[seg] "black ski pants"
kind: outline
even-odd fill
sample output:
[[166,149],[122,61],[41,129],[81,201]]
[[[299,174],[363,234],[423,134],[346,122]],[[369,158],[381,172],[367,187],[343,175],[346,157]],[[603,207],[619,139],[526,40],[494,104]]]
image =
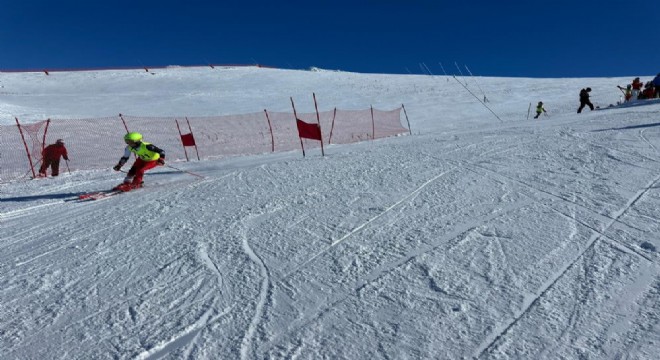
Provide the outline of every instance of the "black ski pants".
[[594,110],[594,105],[587,99],[585,100],[581,100],[580,106],[577,111],[577,113],[581,113],[581,112],[585,106],[587,106],[591,109],[589,110]]

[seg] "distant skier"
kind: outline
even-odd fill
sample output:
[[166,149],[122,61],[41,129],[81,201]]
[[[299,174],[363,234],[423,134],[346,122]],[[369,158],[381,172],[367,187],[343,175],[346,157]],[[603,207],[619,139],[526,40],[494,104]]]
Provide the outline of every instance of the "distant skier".
[[536,116],[533,118],[535,119],[539,118],[542,113],[547,113],[543,106],[543,102],[539,101],[536,108]]
[[632,100],[634,101],[638,99],[641,92],[644,84],[640,79],[639,77],[636,77],[633,81],[631,85],[632,87]]
[[654,85],[655,89],[655,95],[653,96],[660,98],[660,73],[658,73],[654,79],[652,81]]
[[655,97],[655,87],[652,81],[648,81],[645,85],[643,90],[640,94],[639,97],[641,99],[651,99]]
[[113,168],[115,171],[119,171],[128,160],[132,152],[138,157],[124,179],[122,184],[118,185],[113,189],[123,191],[128,191],[137,188],[142,187],[144,173],[148,170],[160,165],[164,165],[165,154],[163,150],[150,143],[142,142],[142,134],[135,132],[129,132],[123,137],[127,145],[125,149],[124,154],[119,161]]
[[632,98],[632,88],[631,84],[628,84],[626,88],[624,88],[618,85],[617,86],[624,94],[624,102],[629,102]]
[[52,176],[59,176],[59,170],[60,158],[64,158],[64,160],[68,161],[68,157],[67,150],[62,139],[57,139],[55,143],[47,146],[42,152],[42,164],[39,171],[39,176],[43,177],[47,177],[47,170],[50,166]]
[[590,101],[590,95],[591,89],[592,88],[588,87],[586,89],[582,88],[579,94],[580,100],[580,106],[577,111],[577,113],[581,113],[582,109],[586,106],[589,106],[590,110],[594,110],[594,106]]

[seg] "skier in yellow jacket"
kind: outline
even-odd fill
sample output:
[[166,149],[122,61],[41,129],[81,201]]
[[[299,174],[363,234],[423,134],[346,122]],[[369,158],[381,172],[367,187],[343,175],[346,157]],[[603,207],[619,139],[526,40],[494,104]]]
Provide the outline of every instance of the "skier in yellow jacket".
[[122,184],[115,187],[115,190],[128,191],[142,186],[144,173],[148,170],[160,165],[164,165],[165,154],[163,150],[150,143],[142,142],[142,134],[135,132],[129,132],[123,137],[127,145],[125,149],[124,154],[119,161],[113,168],[115,171],[119,171],[128,160],[131,153],[136,155],[137,159],[128,172]]
[[543,113],[547,113],[543,106],[543,102],[539,101],[536,108],[536,116],[533,118],[535,119],[539,118],[542,112]]

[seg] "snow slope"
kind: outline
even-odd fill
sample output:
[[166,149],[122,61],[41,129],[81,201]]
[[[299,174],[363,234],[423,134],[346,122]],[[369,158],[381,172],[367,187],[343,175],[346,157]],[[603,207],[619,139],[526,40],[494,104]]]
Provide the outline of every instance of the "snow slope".
[[[595,105],[615,104],[621,94],[615,87],[633,78],[606,79],[458,78],[497,115],[498,119],[453,78],[405,75],[372,75],[324,71],[313,72],[250,68],[172,68],[147,73],[130,70],[64,73],[1,73],[0,122],[11,125],[14,115],[23,120],[64,117],[98,117],[126,113],[137,115],[210,115],[289,110],[288,96],[296,98],[303,111],[314,111],[310,92],[316,92],[321,111],[333,108],[391,108],[405,103],[414,135],[326,148],[326,156],[311,150],[305,159],[297,152],[169,164],[205,177],[201,179],[169,167],[148,172],[145,189],[92,202],[76,202],[77,194],[109,188],[123,177],[112,170],[66,173],[57,178],[0,184],[0,357],[10,359],[254,359],[478,358],[483,359],[655,359],[660,349],[660,238],[660,104],[575,113],[579,88],[590,86]],[[543,100],[550,116],[526,120],[528,107]]]

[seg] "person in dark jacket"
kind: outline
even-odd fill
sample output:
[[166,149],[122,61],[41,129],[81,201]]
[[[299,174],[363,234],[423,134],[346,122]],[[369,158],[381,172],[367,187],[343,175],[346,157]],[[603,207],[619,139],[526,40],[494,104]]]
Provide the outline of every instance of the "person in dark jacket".
[[42,164],[39,171],[39,176],[43,177],[47,176],[47,170],[50,166],[52,176],[59,176],[59,170],[60,158],[64,158],[64,160],[69,161],[68,157],[67,150],[62,139],[57,139],[55,143],[47,146],[42,152]]
[[655,88],[655,97],[660,97],[660,73],[658,73],[654,79],[653,78],[652,82]]
[[655,87],[652,81],[648,81],[645,85],[643,90],[641,94],[640,93],[639,98],[644,99],[653,99],[655,96]]
[[577,113],[581,113],[582,109],[586,106],[589,106],[590,110],[594,110],[594,106],[590,101],[590,95],[591,89],[592,88],[588,87],[586,89],[582,88],[579,94],[580,100],[580,106],[577,111]]

